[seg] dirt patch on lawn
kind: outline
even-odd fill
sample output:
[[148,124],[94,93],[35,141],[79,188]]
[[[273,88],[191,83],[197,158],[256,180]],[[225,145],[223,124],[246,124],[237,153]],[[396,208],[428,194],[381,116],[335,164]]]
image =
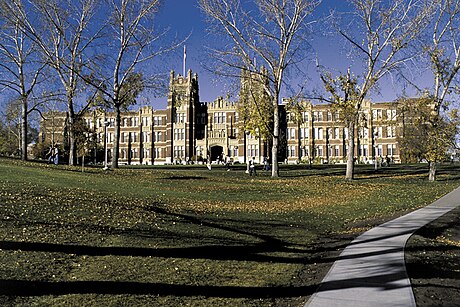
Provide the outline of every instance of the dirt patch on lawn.
[[460,306],[460,208],[457,208],[418,231],[411,237],[406,246],[406,264],[416,300],[417,306]]

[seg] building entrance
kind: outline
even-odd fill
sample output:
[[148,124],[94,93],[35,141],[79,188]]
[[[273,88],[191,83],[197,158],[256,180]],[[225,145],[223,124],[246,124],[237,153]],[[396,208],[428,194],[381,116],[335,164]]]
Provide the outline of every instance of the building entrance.
[[223,147],[221,146],[215,146],[211,147],[211,161],[223,161]]

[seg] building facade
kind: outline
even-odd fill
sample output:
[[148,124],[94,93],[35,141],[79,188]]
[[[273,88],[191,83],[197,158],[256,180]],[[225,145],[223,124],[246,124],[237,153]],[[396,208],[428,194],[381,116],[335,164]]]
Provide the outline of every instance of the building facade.
[[[345,163],[348,149],[348,130],[345,126],[341,112],[330,105],[314,105],[304,101],[300,114],[287,113],[286,146],[286,156],[289,163],[307,162],[324,163]],[[355,157],[359,163],[373,163],[375,158],[382,159],[387,157],[396,163],[400,163],[400,148],[397,140],[402,134],[402,123],[398,120],[397,107],[392,103],[371,103],[365,100],[360,113],[358,126],[355,130]]]
[[[147,106],[142,107],[136,111],[123,112],[120,127],[119,164],[152,164],[197,163],[210,160],[215,163],[229,159],[234,162],[244,163],[253,156],[259,164],[270,155],[269,143],[245,131],[239,115],[237,102],[231,102],[221,97],[210,103],[200,103],[198,77],[189,70],[186,76],[176,75],[171,71],[167,108],[163,110],[155,110]],[[315,105],[303,101],[300,116],[289,111],[285,104],[280,106],[281,130],[281,143],[278,160],[288,163],[345,163],[346,159],[348,132],[344,125],[341,113],[330,105]],[[400,162],[400,150],[397,140],[398,135],[402,131],[396,108],[392,103],[374,103],[366,102],[361,112],[358,128],[355,135],[355,156],[358,162],[372,163],[375,157],[389,157],[396,163]],[[113,146],[115,114],[97,109],[82,116],[87,129],[86,134],[93,140],[94,154],[87,154],[94,157],[95,162],[103,162],[101,156],[96,154],[97,149],[106,153],[110,164]],[[40,132],[40,140],[47,144],[65,144],[65,113],[48,113],[47,120],[42,121]]]

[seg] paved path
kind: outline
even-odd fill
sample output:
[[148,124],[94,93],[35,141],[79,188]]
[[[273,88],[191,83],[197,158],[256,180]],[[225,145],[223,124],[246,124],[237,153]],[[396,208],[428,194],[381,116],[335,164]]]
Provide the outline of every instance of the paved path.
[[321,283],[317,291],[310,299],[305,306],[311,307],[348,306],[416,306],[410,282],[406,272],[404,257],[404,248],[407,240],[416,230],[431,222],[460,205],[460,187],[428,206],[383,224],[366,232],[354,240],[341,254]]

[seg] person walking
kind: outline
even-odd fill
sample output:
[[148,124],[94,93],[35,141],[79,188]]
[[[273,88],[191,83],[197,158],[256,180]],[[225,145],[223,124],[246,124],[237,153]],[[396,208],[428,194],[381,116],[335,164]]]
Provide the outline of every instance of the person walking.
[[250,159],[249,162],[249,175],[252,176],[252,175],[257,176],[255,165],[255,157],[252,157],[251,161]]
[[54,164],[57,165],[58,165],[59,161],[59,152],[58,147],[55,147],[54,150]]
[[264,171],[266,171],[266,172],[270,170],[269,158],[268,157],[264,157]]
[[53,163],[54,157],[54,147],[52,146],[50,146],[49,150],[46,155],[47,159],[48,163],[47,161],[48,164]]

